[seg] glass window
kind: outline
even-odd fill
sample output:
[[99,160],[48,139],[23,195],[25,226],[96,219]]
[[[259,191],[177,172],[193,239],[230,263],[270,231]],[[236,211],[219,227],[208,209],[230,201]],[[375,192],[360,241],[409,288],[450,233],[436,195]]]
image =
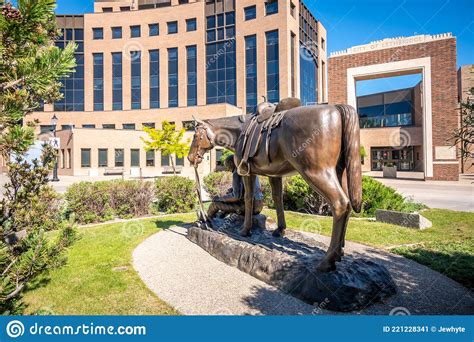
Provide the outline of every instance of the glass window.
[[95,129],[96,127],[96,125],[94,124],[84,124],[83,123],[82,128],[89,129]]
[[182,123],[183,129],[184,127],[186,131],[195,131],[195,121],[183,121]]
[[150,69],[149,67],[150,75],[150,108],[160,108],[160,69],[159,65],[160,61],[159,56],[159,50],[149,50],[150,58]]
[[130,34],[131,38],[136,38],[141,36],[141,26],[139,25],[133,25],[135,26],[130,26]]
[[150,24],[149,27],[149,35],[152,36],[158,36],[159,34],[159,24]]
[[146,166],[149,167],[154,167],[155,165],[155,151],[153,150],[151,150],[146,152]]
[[178,107],[179,100],[178,83],[178,48],[169,48],[168,51],[168,85],[169,89],[168,90],[168,107]]
[[256,35],[252,35],[245,38],[245,45],[246,81],[246,113],[255,113],[257,104],[257,43],[257,39]]
[[274,0],[276,1],[270,1],[266,2],[265,7],[266,11],[266,15],[270,15],[278,13],[278,0]]
[[141,109],[141,51],[130,51],[131,63],[131,109]]
[[164,155],[162,152],[161,157],[161,166],[170,166],[170,156],[168,155]]
[[169,22],[167,23],[168,29],[168,34],[174,34],[178,33],[178,22],[176,21],[172,21],[174,22]]
[[[217,15],[213,21],[208,17],[206,53],[206,100],[207,104],[225,103],[236,105],[236,62],[235,39],[235,26],[224,26],[227,19],[229,23],[234,22],[233,12]],[[209,28],[209,23],[213,24],[217,24],[217,29],[213,28]]]
[[112,94],[113,110],[123,110],[122,89],[122,53],[120,52],[118,53],[112,53],[112,78],[113,82],[112,87]]
[[279,93],[280,89],[279,84],[279,41],[278,30],[274,31],[266,32],[266,48],[267,68],[266,66],[267,74],[267,101],[274,103],[279,102],[280,95]]
[[93,93],[94,111],[104,111],[104,75],[103,54],[101,53],[94,53],[93,56]]
[[103,38],[103,28],[93,28],[93,39],[96,40],[102,40]]
[[216,26],[215,16],[213,14],[212,16],[208,16],[207,19],[206,25],[208,29],[215,28]]
[[154,129],[156,125],[154,124],[156,123],[142,123],[142,126],[148,128],[152,128]]
[[123,126],[122,126],[124,130],[135,130],[135,126],[136,128],[135,124],[123,124]]
[[103,124],[102,127],[104,129],[114,129],[116,128],[115,124]]
[[91,149],[81,149],[81,167],[86,168],[92,167],[91,166]]
[[251,6],[244,8],[244,14],[245,20],[251,20],[256,18],[256,6],[254,5],[252,6]]
[[184,157],[176,157],[176,166],[184,166]]
[[197,29],[197,25],[196,18],[192,18],[194,19],[187,19],[186,22],[187,31],[196,31]]
[[197,46],[189,46],[186,48],[187,56],[187,106],[193,106],[197,105]]
[[123,167],[124,165],[124,150],[122,149],[115,149],[115,167]]
[[112,27],[112,39],[118,39],[122,38],[122,27]]
[[301,101],[303,105],[313,105],[317,103],[317,75],[318,77],[317,68],[317,64],[315,58],[310,50],[306,48],[305,44],[300,44],[300,93]]
[[104,13],[106,13],[113,12],[113,8],[111,7],[103,7],[102,9]]
[[138,149],[131,149],[131,167],[139,167],[140,165],[140,150]]
[[98,166],[101,167],[108,167],[108,149],[99,149],[98,152]]
[[40,134],[43,134],[47,133],[52,132],[54,131],[54,127],[51,125],[40,125]]

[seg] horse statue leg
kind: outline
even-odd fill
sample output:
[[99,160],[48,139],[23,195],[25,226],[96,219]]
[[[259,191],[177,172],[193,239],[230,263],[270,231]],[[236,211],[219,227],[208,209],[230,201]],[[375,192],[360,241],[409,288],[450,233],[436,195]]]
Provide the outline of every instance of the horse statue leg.
[[333,225],[330,245],[324,257],[316,267],[318,271],[328,272],[336,269],[336,261],[341,261],[343,250],[343,243],[344,235],[351,211],[351,206],[349,198],[342,188],[337,176],[335,169],[323,169],[319,170],[304,170],[301,174],[311,187],[320,194],[327,200],[331,207],[333,219]]
[[283,237],[285,233],[286,223],[284,213],[283,198],[283,194],[282,177],[269,177],[269,181],[271,186],[272,192],[272,196],[275,206],[277,214],[277,218],[278,228],[271,234],[275,237]]
[[251,175],[249,176],[244,176],[243,178],[245,193],[244,197],[245,203],[245,214],[244,225],[240,232],[240,235],[245,237],[251,235],[251,230],[253,222],[253,212],[254,196],[254,192],[256,177],[257,176]]

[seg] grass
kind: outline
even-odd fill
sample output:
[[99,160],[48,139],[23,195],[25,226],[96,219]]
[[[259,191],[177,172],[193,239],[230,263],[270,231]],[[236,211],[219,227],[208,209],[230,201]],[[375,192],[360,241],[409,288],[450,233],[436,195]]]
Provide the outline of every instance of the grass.
[[101,225],[80,229],[80,240],[75,243],[68,253],[68,263],[63,267],[50,272],[30,287],[23,298],[27,305],[26,314],[38,313],[60,315],[172,315],[179,314],[176,310],[161,300],[147,288],[133,268],[132,261],[132,253],[136,246],[149,236],[172,225],[187,222],[192,222],[195,218],[195,214],[166,216],[158,219],[147,219],[125,223],[116,223]]
[[[156,219],[147,219],[126,223],[113,223],[80,229],[81,239],[68,251],[68,262],[66,266],[52,271],[29,289],[24,298],[27,305],[26,314],[38,313],[64,315],[72,314],[81,315],[168,315],[179,314],[176,310],[155,296],[142,282],[132,266],[132,253],[136,246],[149,236],[175,224],[185,223],[194,221],[195,213],[172,215]],[[351,219],[347,233],[348,240],[384,249],[405,256],[440,272],[474,290],[474,213],[455,212],[447,210],[429,209],[422,214],[433,222],[433,227],[423,231],[363,220]],[[331,217],[319,217],[291,212],[286,212],[287,226],[293,229],[314,232],[329,236],[331,232],[332,221]],[[267,209],[264,213],[275,218],[275,212]]]
[[[424,216],[433,222],[433,227],[422,231],[372,221],[351,219],[348,227],[346,239],[348,240],[384,249],[414,260],[431,268],[461,283],[469,288],[474,289],[474,213],[461,212],[439,209],[430,209],[422,212]],[[302,230],[319,233],[330,237],[332,225],[332,217],[316,217],[309,215],[294,213],[286,213],[288,227],[298,230]],[[275,218],[274,211],[267,210],[266,214]]]

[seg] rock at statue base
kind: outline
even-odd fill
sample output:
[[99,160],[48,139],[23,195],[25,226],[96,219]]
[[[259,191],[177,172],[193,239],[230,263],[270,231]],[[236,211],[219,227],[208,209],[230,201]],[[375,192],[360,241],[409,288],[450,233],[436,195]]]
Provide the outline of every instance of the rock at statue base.
[[325,254],[326,246],[319,242],[298,232],[287,230],[285,238],[276,238],[271,235],[272,230],[262,227],[263,221],[267,225],[275,226],[274,221],[258,214],[253,221],[255,226],[250,237],[240,237],[239,231],[243,223],[243,217],[231,214],[230,218],[213,220],[213,229],[205,230],[195,227],[189,228],[187,237],[217,259],[244,272],[312,305],[318,305],[328,310],[348,312],[363,309],[370,305],[381,301],[396,293],[396,287],[387,269],[383,266],[371,261],[349,255],[344,256],[342,261],[337,263],[337,270],[329,273],[317,271],[316,266]]

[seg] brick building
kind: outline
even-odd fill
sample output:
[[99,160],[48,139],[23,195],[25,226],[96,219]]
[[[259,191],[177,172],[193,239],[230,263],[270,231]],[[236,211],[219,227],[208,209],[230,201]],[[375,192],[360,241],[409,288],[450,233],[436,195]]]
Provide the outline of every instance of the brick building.
[[[458,70],[458,100],[465,102],[469,100],[474,102],[474,95],[471,91],[474,87],[474,64],[460,66]],[[460,173],[467,173],[471,174],[474,173],[474,151],[471,151],[471,157],[462,158],[460,161]]]
[[419,169],[423,171],[425,179],[442,180],[458,180],[459,164],[456,153],[456,149],[451,147],[449,141],[452,131],[458,127],[457,102],[456,47],[456,39],[449,34],[440,35],[425,35],[388,39],[350,48],[343,51],[332,53],[328,62],[328,98],[330,103],[347,103],[357,107],[356,86],[357,81],[412,74],[421,74],[422,78],[420,86],[422,115],[419,121],[414,120],[408,125],[398,125],[391,127],[374,127],[361,129],[361,137],[368,156],[372,157],[370,150],[381,148],[401,149],[407,147],[419,148]]

